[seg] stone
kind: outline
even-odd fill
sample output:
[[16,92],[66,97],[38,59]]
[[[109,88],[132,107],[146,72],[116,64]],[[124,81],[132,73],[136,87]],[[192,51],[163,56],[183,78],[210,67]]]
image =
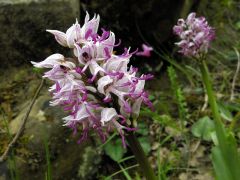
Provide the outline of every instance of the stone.
[[14,66],[18,66],[24,64],[29,64],[30,66],[30,61],[40,61],[44,59],[48,56],[54,53],[59,52],[67,53],[66,49],[57,44],[53,36],[45,31],[47,29],[58,29],[64,31],[71,25],[75,22],[75,20],[78,16],[79,8],[78,4],[78,0],[73,0],[69,1],[63,0],[40,0],[36,1],[32,0],[9,0],[5,1],[0,1],[0,26],[1,24],[0,33],[0,57],[1,61],[0,68],[5,69],[3,68]]
[[99,168],[98,164],[99,165],[100,164],[102,156],[101,151],[101,149],[99,149],[99,152],[92,148],[93,147],[87,146],[89,147],[85,148],[84,153],[82,159],[81,165],[79,167],[78,173],[78,177],[81,179],[92,179],[93,175],[97,173]]
[[[79,133],[77,137],[73,137],[72,132],[69,128],[63,126],[62,118],[66,115],[60,107],[50,107],[49,104],[50,97],[48,91],[43,91],[33,107],[26,124],[24,133],[18,141],[18,145],[16,149],[16,159],[19,177],[25,177],[24,180],[39,179],[44,179],[47,165],[44,141],[48,143],[51,160],[52,175],[53,179],[62,179],[63,176],[66,179],[71,179],[75,177],[81,176],[81,178],[86,179],[97,172],[96,168],[101,161],[100,155],[93,148],[94,144],[90,140],[80,144],[77,144],[78,137],[80,137]],[[17,117],[10,122],[9,126],[11,133],[15,134],[18,130],[29,105],[27,100],[22,107],[24,107]],[[80,167],[85,167],[84,174],[81,170],[79,176],[79,171]],[[94,160],[93,164],[90,163]]]
[[[60,52],[66,55],[70,55],[68,49],[64,48],[57,44],[51,34],[45,32],[46,29],[56,29],[64,31],[75,22],[81,11],[80,22],[83,22],[87,9],[92,17],[94,13],[98,13],[101,17],[100,26],[108,30],[111,30],[116,33],[116,37],[122,40],[122,44],[116,49],[118,53],[122,53],[122,48],[131,46],[133,52],[137,48],[141,48],[141,43],[148,43],[155,47],[164,46],[169,49],[169,40],[173,37],[172,32],[172,27],[184,8],[182,1],[175,0],[171,1],[165,0],[149,0],[147,3],[143,0],[136,1],[132,0],[116,0],[107,2],[100,0],[89,1],[69,0],[4,0],[0,2],[0,23],[1,27],[0,32],[0,57],[1,61],[0,68],[30,64],[29,61],[41,61],[51,54],[56,52]],[[159,57],[155,56],[148,63],[158,67],[159,63]],[[138,57],[138,62],[146,64],[144,57]],[[133,64],[136,62],[133,57]]]

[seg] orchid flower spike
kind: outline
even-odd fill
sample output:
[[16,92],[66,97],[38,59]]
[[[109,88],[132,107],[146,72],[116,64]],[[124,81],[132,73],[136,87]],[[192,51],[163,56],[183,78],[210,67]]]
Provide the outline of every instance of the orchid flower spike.
[[186,20],[182,19],[179,19],[177,23],[178,24],[173,27],[173,32],[180,38],[180,42],[174,43],[180,48],[179,52],[188,57],[193,57],[198,58],[207,53],[210,45],[210,42],[214,39],[215,33],[213,28],[209,26],[207,21],[205,17],[196,17],[196,13],[190,13],[187,18]]
[[[65,33],[57,30],[46,30],[54,35],[57,42],[74,53],[74,57],[66,57],[61,54],[53,54],[41,62],[31,62],[36,67],[50,69],[42,76],[51,80],[53,84],[49,89],[52,95],[51,106],[61,106],[69,114],[63,118],[64,125],[72,129],[75,135],[82,126],[82,135],[78,142],[79,143],[88,138],[88,133],[90,129],[95,130],[101,139],[105,141],[109,131],[116,130],[120,135],[125,147],[124,135],[124,131],[129,131],[136,130],[136,128],[130,128],[131,124],[126,124],[126,119],[131,117],[136,118],[138,117],[141,105],[143,103],[152,108],[152,104],[148,98],[148,94],[144,89],[145,81],[150,79],[153,75],[145,75],[137,76],[137,68],[127,66],[133,53],[130,53],[130,48],[125,48],[124,53],[119,55],[114,54],[115,40],[115,34],[110,31],[102,30],[101,36],[97,33],[100,19],[99,15],[95,15],[91,20],[87,12],[84,23],[81,27],[77,20]],[[143,53],[139,52],[140,55],[149,57],[152,48],[143,44]]]

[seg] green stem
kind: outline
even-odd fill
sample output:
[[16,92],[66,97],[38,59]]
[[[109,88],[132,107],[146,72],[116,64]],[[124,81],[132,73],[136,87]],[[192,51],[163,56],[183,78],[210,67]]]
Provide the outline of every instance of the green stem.
[[[228,178],[230,180],[238,180],[240,176],[240,173],[238,167],[240,167],[240,163],[239,154],[238,152],[236,140],[233,134],[229,133],[227,133],[223,125],[218,108],[216,101],[215,96],[213,92],[211,83],[207,66],[204,60],[203,60],[200,67],[201,69],[203,81],[204,84],[208,95],[209,102],[215,122],[215,128],[219,146],[219,151],[223,161],[221,163],[225,166]],[[222,175],[218,168],[220,167],[219,163],[217,168],[215,170],[218,174],[218,178],[216,179],[222,179]],[[215,150],[215,158],[216,156],[216,148]]]
[[203,82],[208,96],[208,100],[210,105],[210,107],[212,111],[213,117],[215,121],[215,123],[216,133],[219,145],[222,148],[220,149],[225,149],[226,145],[226,141],[225,130],[223,126],[218,108],[216,100],[212,87],[211,80],[209,74],[208,68],[205,61],[203,59],[200,66],[200,67],[202,75]]
[[157,179],[151,166],[139,142],[133,132],[129,132],[126,137],[126,138],[133,153],[135,157],[147,180],[157,180]]

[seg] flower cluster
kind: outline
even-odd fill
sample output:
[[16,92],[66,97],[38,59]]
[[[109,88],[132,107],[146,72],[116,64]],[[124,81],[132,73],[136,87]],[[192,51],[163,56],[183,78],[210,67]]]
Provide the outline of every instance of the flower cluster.
[[47,78],[54,82],[54,85],[50,87],[49,91],[52,92],[53,100],[49,103],[53,106],[59,105],[70,114],[63,118],[65,125],[73,129],[75,135],[80,126],[82,126],[82,135],[78,142],[80,142],[86,139],[90,129],[95,129],[104,142],[109,131],[116,129],[121,136],[124,144],[124,130],[130,131],[135,129],[128,127],[131,125],[127,119],[132,118],[136,118],[139,113],[142,101],[152,109],[152,105],[148,97],[148,93],[144,90],[145,80],[151,79],[153,75],[142,75],[139,77],[136,76],[138,69],[133,67],[128,67],[129,60],[134,53],[130,53],[130,49],[125,48],[124,52],[120,55],[116,55],[113,50],[115,45],[115,33],[102,29],[101,35],[97,34],[100,17],[95,15],[90,21],[89,16],[87,12],[84,24],[82,28],[77,21],[65,33],[57,30],[46,30],[54,35],[57,42],[62,46],[70,48],[73,53],[73,57],[65,57],[60,54],[53,54],[41,62],[31,62],[36,68],[50,68],[50,70],[44,74],[43,78]]
[[174,33],[180,37],[181,41],[175,44],[181,48],[179,52],[186,56],[191,57],[197,57],[197,58],[203,54],[207,53],[210,43],[214,38],[215,34],[213,28],[209,26],[207,21],[206,21],[205,17],[196,17],[196,13],[190,13],[187,18],[186,20],[182,19],[179,19],[176,26],[175,25],[173,29]]

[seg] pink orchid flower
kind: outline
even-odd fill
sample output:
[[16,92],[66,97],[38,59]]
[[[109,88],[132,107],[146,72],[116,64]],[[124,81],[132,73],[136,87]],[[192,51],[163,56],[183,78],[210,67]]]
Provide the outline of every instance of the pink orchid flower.
[[[114,54],[115,40],[115,33],[102,29],[101,35],[97,34],[100,17],[95,15],[90,21],[88,12],[82,27],[77,21],[65,33],[57,30],[46,30],[54,35],[56,40],[59,44],[68,48],[72,51],[75,57],[67,58],[60,54],[53,54],[41,62],[31,62],[35,67],[42,68],[47,68],[51,69],[44,73],[44,78],[47,78],[54,83],[49,89],[52,95],[51,106],[61,106],[68,114],[64,119],[64,125],[73,129],[74,135],[82,125],[82,135],[78,142],[80,143],[88,137],[88,131],[93,128],[104,142],[110,130],[116,129],[120,135],[124,146],[126,146],[124,139],[124,131],[128,131],[137,130],[134,128],[129,128],[126,119],[130,117],[138,118],[142,102],[151,108],[152,106],[147,93],[144,91],[145,81],[153,77],[150,75],[145,75],[137,76],[137,68],[132,67],[128,67],[131,56],[136,52],[130,53],[130,48],[125,48],[123,53],[119,55]],[[150,56],[151,48],[144,45],[142,55]],[[198,41],[202,38],[200,35],[194,40]]]
[[142,44],[142,47],[143,51],[137,52],[136,55],[139,56],[150,57],[151,55],[151,51],[153,51],[153,48],[149,46],[145,45],[147,44]]
[[208,25],[208,23],[204,17],[196,17],[196,13],[190,13],[187,18],[186,20],[182,19],[179,19],[177,23],[173,28],[174,33],[181,39],[179,42],[175,43],[180,48],[179,52],[188,57],[198,57],[202,55],[203,54],[207,53],[210,43],[214,38],[215,34],[214,29]]

